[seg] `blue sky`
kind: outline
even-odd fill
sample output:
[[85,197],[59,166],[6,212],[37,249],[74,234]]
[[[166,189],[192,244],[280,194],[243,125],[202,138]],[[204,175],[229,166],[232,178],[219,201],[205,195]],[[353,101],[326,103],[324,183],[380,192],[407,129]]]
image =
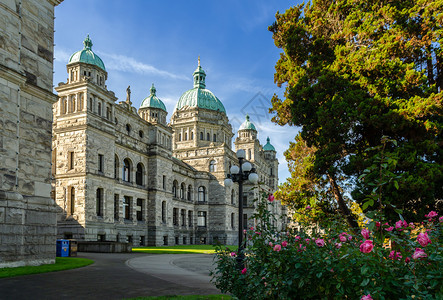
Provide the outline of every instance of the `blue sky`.
[[265,145],[267,136],[271,137],[271,143],[275,146],[280,163],[279,170],[280,183],[290,176],[283,155],[297,132],[297,128],[287,126],[281,127],[270,122],[271,116],[267,113],[273,93],[283,95],[283,90],[274,84],[274,67],[281,50],[275,47],[271,34],[266,28],[273,23],[277,11],[282,12],[301,1],[178,1],[66,0],[56,7],[55,16],[55,42],[54,85],[67,80],[66,65],[71,54],[83,48],[83,41],[88,33],[93,43],[93,51],[101,57],[108,72],[107,87],[114,92],[121,102],[126,99],[126,86],[131,85],[131,98],[134,107],[138,108],[144,98],[148,96],[151,83],[155,84],[158,96],[166,105],[169,119],[179,98],[184,92],[192,87],[192,74],[197,65],[197,57],[201,56],[201,65],[207,74],[206,81],[207,86],[223,103],[235,132],[243,121],[247,112],[258,129],[260,142]]

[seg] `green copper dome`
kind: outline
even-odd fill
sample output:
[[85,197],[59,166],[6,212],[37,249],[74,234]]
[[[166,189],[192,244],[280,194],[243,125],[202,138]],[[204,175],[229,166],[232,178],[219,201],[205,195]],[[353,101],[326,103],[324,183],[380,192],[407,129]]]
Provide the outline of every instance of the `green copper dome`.
[[68,65],[73,63],[77,63],[79,62],[97,66],[98,67],[105,71],[106,71],[104,64],[100,57],[95,54],[91,49],[93,44],[88,35],[84,41],[83,43],[85,48],[72,54],[69,60]]
[[156,95],[156,90],[154,86],[154,84],[152,84],[152,86],[150,89],[150,95],[142,101],[140,108],[156,108],[164,110],[166,112],[167,112],[166,108],[164,104]]
[[270,139],[271,138],[267,137],[267,144],[264,145],[263,148],[264,151],[275,151],[274,145],[273,147],[270,143]]
[[224,112],[226,115],[226,111],[222,103],[210,90],[206,89],[205,79],[206,75],[204,71],[200,65],[200,57],[197,69],[193,72],[194,82],[194,88],[187,91],[183,93],[178,102],[174,110],[179,110],[185,107],[196,107],[203,108],[211,110]]
[[250,115],[246,115],[246,118],[245,122],[243,122],[239,128],[239,130],[253,130],[257,131],[255,126],[251,121],[250,123],[249,116]]

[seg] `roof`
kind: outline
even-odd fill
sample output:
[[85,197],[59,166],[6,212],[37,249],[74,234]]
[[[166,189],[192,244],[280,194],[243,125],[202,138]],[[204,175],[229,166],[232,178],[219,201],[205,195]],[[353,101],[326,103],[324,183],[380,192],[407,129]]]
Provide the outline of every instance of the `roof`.
[[154,86],[154,84],[152,84],[152,86],[150,89],[150,95],[143,100],[141,104],[140,108],[156,108],[164,110],[166,112],[167,112],[166,107],[162,101],[156,96],[156,90]]
[[270,139],[271,138],[267,137],[267,143],[263,146],[263,150],[266,151],[275,151],[275,150],[274,146],[270,144]]
[[255,125],[251,122],[250,122],[249,118],[250,120],[248,113],[246,116],[246,120],[240,125],[239,130],[253,130],[257,131]]
[[88,35],[84,41],[83,40],[84,47],[83,49],[72,54],[69,60],[68,64],[79,63],[79,62],[97,66],[98,67],[105,71],[106,71],[105,66],[101,58],[92,51],[92,42]]

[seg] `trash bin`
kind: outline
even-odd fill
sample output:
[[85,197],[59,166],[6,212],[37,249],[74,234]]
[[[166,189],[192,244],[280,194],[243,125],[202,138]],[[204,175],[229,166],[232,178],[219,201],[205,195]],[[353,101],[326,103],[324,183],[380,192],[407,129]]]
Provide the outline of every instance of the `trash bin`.
[[69,240],[65,240],[61,239],[56,241],[56,256],[59,257],[68,257],[69,255]]
[[69,255],[70,257],[77,256],[78,247],[78,243],[77,240],[73,239],[69,239]]

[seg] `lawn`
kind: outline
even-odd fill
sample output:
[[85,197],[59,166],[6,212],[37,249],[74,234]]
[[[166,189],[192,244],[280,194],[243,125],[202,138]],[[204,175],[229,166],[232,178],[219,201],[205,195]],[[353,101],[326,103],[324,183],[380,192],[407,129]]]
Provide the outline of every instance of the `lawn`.
[[143,297],[133,298],[130,300],[228,300],[233,299],[231,296],[227,295],[223,295],[219,294],[221,295],[198,295],[178,296],[163,296]]
[[[144,253],[165,254],[194,254],[198,253],[203,254],[211,254],[215,253],[215,246],[211,245],[179,245],[175,246],[153,247],[135,247],[131,250],[134,252]],[[234,251],[238,248],[235,246],[225,246]]]
[[73,257],[57,257],[55,264],[49,264],[37,266],[27,266],[11,268],[4,268],[0,269],[0,278],[12,277],[26,275],[43,273],[59,271],[78,268],[86,266],[91,264],[95,261],[89,259]]

